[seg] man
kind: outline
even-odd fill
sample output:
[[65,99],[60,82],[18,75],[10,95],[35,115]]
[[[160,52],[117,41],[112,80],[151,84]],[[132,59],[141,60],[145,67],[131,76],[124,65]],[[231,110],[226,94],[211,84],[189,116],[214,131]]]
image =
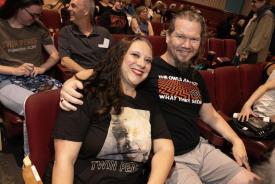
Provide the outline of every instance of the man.
[[122,9],[125,7],[125,0],[115,0],[112,9],[105,11],[102,15],[100,19],[100,25],[104,27],[109,30],[111,34],[127,34],[129,30],[129,26],[126,14],[123,11],[122,13]]
[[274,14],[270,11],[271,7],[269,5],[270,0],[251,0],[251,4],[252,10],[256,12],[252,18],[249,21],[245,29],[243,34],[243,38],[241,43],[237,49],[236,56],[240,58],[240,62],[253,63],[265,61],[269,53],[269,47],[274,29]]
[[70,21],[72,21],[72,25],[68,25],[61,29],[59,37],[59,52],[61,59],[61,64],[74,72],[78,72],[83,70],[87,68],[93,68],[101,59],[106,51],[109,47],[111,35],[106,29],[92,24],[93,16],[95,5],[93,0],[72,0],[69,5],[68,9],[70,13]]
[[[166,37],[167,47],[167,51],[160,57],[154,59],[151,71],[147,80],[140,86],[140,90],[145,90],[149,92],[154,96],[160,107],[169,129],[175,146],[175,161],[176,165],[172,171],[171,176],[167,179],[167,183],[190,183],[194,184],[201,183],[248,183],[257,176],[249,171],[249,166],[246,151],[242,141],[216,111],[210,102],[205,85],[200,74],[189,66],[198,59],[203,49],[202,47],[206,38],[206,25],[203,17],[199,14],[191,10],[186,10],[176,14],[170,23]],[[197,118],[201,118],[205,122],[232,144],[232,151],[237,163],[217,149],[207,143],[207,141],[200,137],[198,128],[196,122]],[[63,109],[69,109],[76,110],[69,102],[79,104],[83,103],[76,98],[81,97],[81,94],[72,89],[83,88],[81,83],[72,79],[66,83],[61,92],[61,99],[60,104]],[[88,70],[82,73],[77,74],[77,77],[83,79],[92,72]],[[243,164],[248,170],[241,167]]]

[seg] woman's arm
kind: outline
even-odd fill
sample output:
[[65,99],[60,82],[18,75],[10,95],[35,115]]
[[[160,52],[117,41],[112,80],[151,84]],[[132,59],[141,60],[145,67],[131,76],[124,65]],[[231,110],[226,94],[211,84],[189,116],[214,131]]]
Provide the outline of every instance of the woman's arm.
[[242,121],[246,120],[247,121],[249,117],[250,114],[254,115],[251,108],[252,106],[255,102],[258,99],[267,91],[273,89],[274,91],[275,87],[275,80],[271,80],[267,81],[256,90],[250,97],[246,102],[242,108],[242,109],[238,116],[238,119]]
[[37,74],[42,74],[44,73],[57,63],[59,59],[59,55],[57,50],[53,44],[49,44],[51,45],[43,45],[44,49],[45,49],[49,56],[47,60],[40,66],[38,67],[34,67],[34,69],[31,75],[34,76],[39,75]]
[[148,184],[163,184],[165,181],[171,169],[174,159],[174,147],[172,141],[169,139],[154,139],[153,142],[153,148],[154,154],[151,163],[151,172],[149,177]]
[[54,140],[55,154],[55,160],[53,169],[52,180],[52,184],[61,184],[65,183],[67,184],[71,184],[73,183],[74,175],[74,164],[78,155],[80,148],[82,144],[81,142],[75,142],[66,140],[56,139]]
[[140,29],[136,18],[132,18],[131,23],[131,27],[132,31],[136,34],[142,34],[141,30]]

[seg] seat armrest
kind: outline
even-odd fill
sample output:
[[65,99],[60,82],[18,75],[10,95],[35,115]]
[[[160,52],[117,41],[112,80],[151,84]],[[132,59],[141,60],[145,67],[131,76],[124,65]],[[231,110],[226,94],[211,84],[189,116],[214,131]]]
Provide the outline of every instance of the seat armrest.
[[207,139],[208,139],[209,142],[215,146],[220,147],[222,147],[225,141],[225,139],[216,132],[208,125],[203,121],[199,119],[198,122],[198,126],[200,130],[201,136]]
[[74,75],[74,72],[69,69],[65,67],[60,64],[57,64],[58,69],[60,70],[61,74],[62,81],[65,81],[70,78]]

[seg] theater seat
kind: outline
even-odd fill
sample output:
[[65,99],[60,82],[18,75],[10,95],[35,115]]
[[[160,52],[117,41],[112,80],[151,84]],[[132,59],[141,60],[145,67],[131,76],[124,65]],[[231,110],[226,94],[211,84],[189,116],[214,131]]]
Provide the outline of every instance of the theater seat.
[[29,97],[26,102],[26,122],[28,134],[30,153],[30,157],[34,165],[36,166],[41,178],[44,178],[45,170],[49,162],[53,157],[54,150],[53,148],[52,133],[55,123],[59,109],[59,98],[60,90],[49,90],[51,91],[46,91],[34,94]]

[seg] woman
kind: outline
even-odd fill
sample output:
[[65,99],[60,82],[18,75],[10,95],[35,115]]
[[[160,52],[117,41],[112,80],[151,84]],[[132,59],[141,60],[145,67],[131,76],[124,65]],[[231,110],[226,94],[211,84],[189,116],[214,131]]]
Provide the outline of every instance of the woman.
[[[94,73],[86,85],[86,90],[91,91],[84,99],[84,105],[79,107],[77,111],[73,112],[69,112],[61,111],[57,121],[57,124],[54,132],[55,158],[53,173],[53,183],[120,183],[125,183],[129,184],[134,183],[140,184],[145,183],[164,183],[173,162],[173,146],[167,129],[163,120],[153,102],[146,94],[142,94],[135,89],[147,76],[151,68],[152,56],[152,49],[150,44],[145,38],[138,38],[131,41],[122,41],[118,44],[114,46],[107,52],[106,59],[98,66],[94,69]],[[151,164],[151,171],[148,181],[144,170],[151,148],[151,139],[153,144],[152,148],[154,153]]]
[[[38,92],[42,90],[50,89],[53,87],[61,87],[61,83],[44,74],[59,61],[58,53],[54,45],[48,29],[38,20],[41,15],[43,0],[9,0],[1,10],[0,27],[0,101],[4,106],[20,115],[24,115],[24,104],[27,98],[35,92]],[[24,127],[24,150],[27,155],[28,152],[27,135]],[[45,60],[44,54],[42,52],[44,48],[49,57]]]
[[151,20],[153,15],[152,4],[151,0],[144,0],[144,5],[147,9],[148,10],[148,14],[147,15],[149,20]]
[[[275,122],[275,63],[269,62],[268,62],[265,67],[264,72],[264,78],[267,79],[265,83],[258,87],[258,88],[250,97],[246,102],[242,108],[241,111],[238,115],[238,119],[241,121],[247,121],[250,115],[254,116],[269,117],[270,117],[271,122]],[[253,111],[252,109],[253,106]]]
[[132,17],[131,26],[131,28],[134,33],[139,35],[146,36],[153,36],[154,34],[153,28],[151,23],[149,19],[148,21],[148,10],[145,6],[141,6],[136,9],[136,15],[133,19]]

